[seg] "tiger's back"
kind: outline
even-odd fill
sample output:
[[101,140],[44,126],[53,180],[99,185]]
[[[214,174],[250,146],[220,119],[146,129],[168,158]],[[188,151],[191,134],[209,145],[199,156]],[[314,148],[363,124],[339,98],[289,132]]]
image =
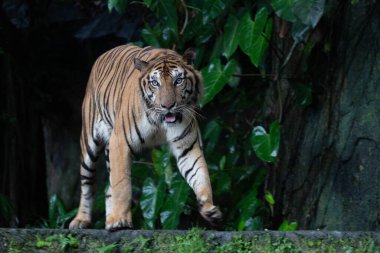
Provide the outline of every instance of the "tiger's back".
[[93,180],[96,164],[100,151],[105,149],[107,167],[110,172],[110,186],[107,193],[106,206],[106,228],[110,230],[133,226],[130,208],[131,194],[130,170],[132,157],[144,147],[149,147],[164,143],[168,143],[177,160],[177,164],[181,173],[193,189],[201,205],[201,215],[211,222],[218,220],[221,216],[219,209],[212,204],[212,192],[206,163],[201,149],[195,110],[202,94],[203,85],[200,73],[193,68],[194,53],[188,51],[183,57],[171,50],[165,49],[156,49],[151,47],[141,48],[134,46],[119,46],[105,53],[98,58],[93,67],[90,75],[82,109],[81,158],[81,199],[80,206],[77,216],[70,224],[70,228],[84,228],[90,224],[93,199]]

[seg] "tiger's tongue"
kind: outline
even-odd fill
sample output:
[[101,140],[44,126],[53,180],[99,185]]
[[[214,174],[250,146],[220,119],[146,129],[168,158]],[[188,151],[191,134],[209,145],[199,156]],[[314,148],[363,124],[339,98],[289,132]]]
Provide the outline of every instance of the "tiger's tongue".
[[165,114],[164,120],[165,118],[165,122],[170,123],[172,123],[176,121],[176,116],[172,114],[167,114],[166,116]]

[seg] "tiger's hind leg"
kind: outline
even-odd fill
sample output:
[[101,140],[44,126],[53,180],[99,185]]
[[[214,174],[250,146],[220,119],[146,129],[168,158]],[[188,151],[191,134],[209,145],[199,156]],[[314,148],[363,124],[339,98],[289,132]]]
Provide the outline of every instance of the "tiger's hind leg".
[[[112,207],[112,188],[110,182],[109,184],[105,194],[105,201],[106,215],[106,219],[109,215]],[[108,144],[105,149],[105,155],[107,170],[108,173],[110,173],[109,153],[109,149]]]
[[103,146],[99,144],[95,141],[86,137],[85,131],[82,131],[81,140],[81,153],[82,151],[81,160],[80,173],[81,187],[81,191],[80,204],[79,209],[75,218],[71,222],[68,229],[81,229],[88,228],[91,223],[91,218],[94,199],[94,191],[93,186],[95,178],[96,167],[99,153]]

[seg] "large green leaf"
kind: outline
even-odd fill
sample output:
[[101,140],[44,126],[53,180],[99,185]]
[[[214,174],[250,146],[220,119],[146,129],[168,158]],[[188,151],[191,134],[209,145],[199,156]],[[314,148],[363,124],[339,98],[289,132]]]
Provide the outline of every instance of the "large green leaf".
[[[272,0],[271,3],[276,15],[283,19],[291,22],[295,22],[296,21],[296,17],[293,12],[293,10],[294,4],[296,0]],[[303,1],[306,2],[308,1]]]
[[160,36],[161,36],[160,32],[157,31],[148,26],[146,26],[146,27],[142,29],[141,34],[145,42],[151,46],[156,47],[161,47]]
[[272,24],[271,19],[267,23],[269,11],[264,7],[257,12],[254,22],[249,13],[245,14],[240,21],[239,26],[239,44],[244,53],[250,57],[252,63],[256,66],[260,64],[263,58],[264,53],[268,46],[268,40],[270,37]]
[[173,170],[171,160],[171,155],[168,146],[165,146],[159,150],[157,149],[153,149],[152,154],[152,158],[156,174],[157,174],[158,178],[164,178],[167,185],[170,187],[173,175]]
[[311,85],[307,84],[299,83],[301,82],[295,82],[297,83],[293,83],[292,86],[293,87],[295,91],[296,99],[297,103],[303,107],[306,107],[310,105],[312,101],[312,89]]
[[274,162],[277,157],[279,148],[280,140],[280,125],[277,120],[270,125],[270,131],[268,134],[262,126],[256,126],[253,130],[251,139],[254,150],[257,156],[262,160],[268,162]]
[[256,174],[250,189],[248,192],[244,193],[241,199],[237,205],[237,207],[239,210],[239,219],[237,225],[237,230],[244,230],[248,229],[252,230],[255,229],[259,229],[259,227],[252,227],[256,224],[260,224],[258,222],[254,222],[254,218],[253,217],[260,206],[262,206],[262,202],[258,198],[258,190],[264,181],[266,175],[267,175],[268,170],[263,168],[258,170]]
[[296,230],[298,226],[297,222],[293,222],[289,223],[288,220],[284,220],[281,224],[279,228],[277,229],[280,231],[294,231]]
[[231,15],[230,15],[225,25],[224,30],[223,44],[224,50],[223,55],[227,58],[229,58],[236,50],[238,46],[239,40],[238,31],[239,25],[239,21],[235,16]]
[[252,189],[252,190],[244,195],[243,199],[239,202],[238,207],[241,210],[237,228],[239,231],[244,230],[247,224],[246,224],[249,219],[253,215],[260,205],[260,201],[257,197],[257,189]]
[[180,215],[183,211],[184,207],[190,191],[188,184],[181,178],[177,177],[172,183],[169,196],[168,196],[160,214],[160,219],[164,230],[165,229],[176,229],[179,222]]
[[112,11],[114,9],[119,13],[121,14],[124,13],[128,2],[128,0],[108,0],[108,7],[109,11]]
[[157,186],[154,182],[152,178],[147,178],[144,183],[142,190],[142,194],[140,203],[143,216],[146,224],[149,229],[154,229],[155,222],[158,216],[159,211],[163,203],[165,195],[165,182],[161,179]]
[[220,16],[223,11],[225,10],[226,6],[226,1],[220,0],[205,0],[204,3],[202,10],[203,19],[202,20],[203,25],[210,25],[210,22],[214,19]]
[[222,124],[219,119],[215,119],[210,121],[209,122],[206,126],[204,131],[203,134],[204,139],[207,140],[206,145],[206,151],[205,149],[206,154],[213,152],[220,138],[220,135],[222,131]]
[[164,25],[168,27],[172,30],[172,32],[176,34],[178,29],[177,26],[178,20],[176,8],[176,4],[175,4],[174,0],[165,0],[163,1],[159,1],[156,14],[160,19],[162,19]]
[[295,23],[298,20],[302,22],[303,24],[314,28],[319,21],[323,13],[325,6],[325,0],[306,0],[308,1],[302,0],[271,0],[272,6],[278,16],[285,20]]
[[205,85],[205,94],[201,102],[202,107],[203,106],[212,100],[215,96],[217,94],[221,91],[224,86],[230,79],[235,70],[237,63],[235,60],[231,60],[224,66],[221,65],[220,59],[214,59],[209,65],[201,70]]
[[296,0],[295,2],[294,9],[294,13],[297,18],[304,24],[314,28],[316,26],[323,14],[325,5],[325,0],[310,0],[306,1],[302,0]]

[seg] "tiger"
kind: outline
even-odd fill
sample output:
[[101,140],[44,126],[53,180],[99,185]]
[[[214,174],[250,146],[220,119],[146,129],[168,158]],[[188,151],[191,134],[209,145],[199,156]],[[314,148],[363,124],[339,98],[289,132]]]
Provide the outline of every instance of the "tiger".
[[131,208],[132,191],[131,182],[131,173],[132,159],[143,149],[165,144],[169,146],[172,154],[175,158],[180,173],[195,193],[199,206],[199,211],[202,217],[211,224],[219,224],[222,217],[220,209],[213,204],[212,188],[206,161],[203,153],[197,118],[197,110],[204,88],[202,76],[194,67],[195,51],[191,49],[187,50],[182,56],[173,50],[147,46],[143,48],[132,45],[122,45],[109,50],[97,58],[91,70],[82,106],[82,128],[80,138],[81,155],[80,170],[81,192],[79,208],[75,218],[70,222],[69,229],[83,229],[91,226],[94,197],[94,191],[93,187],[97,161],[101,152],[105,152],[106,167],[109,173],[109,186],[106,192],[106,220],[105,229],[110,231],[133,228]]

